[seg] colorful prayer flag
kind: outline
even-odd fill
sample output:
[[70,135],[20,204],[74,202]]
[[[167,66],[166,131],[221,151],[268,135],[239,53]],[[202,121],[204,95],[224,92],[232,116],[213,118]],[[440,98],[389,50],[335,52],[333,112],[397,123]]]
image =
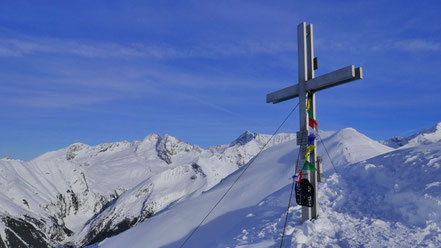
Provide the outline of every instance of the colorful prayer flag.
[[309,118],[308,121],[308,125],[312,128],[316,128],[318,125],[317,121],[313,119]]
[[300,184],[300,182],[302,179],[302,170],[299,172],[298,179],[296,182],[298,184]]
[[310,170],[315,171],[317,170],[314,165],[309,162],[310,161],[305,160],[304,166],[303,166],[302,170]]
[[314,129],[310,127],[308,127],[308,146],[313,145],[314,143],[315,138],[316,140],[316,134]]
[[309,126],[313,128],[317,127],[318,124],[316,120],[315,120],[313,115],[309,109],[310,109],[310,102],[308,99],[306,109],[307,109],[308,119]]
[[305,162],[303,167],[299,174],[300,179],[296,182],[298,183],[301,181],[302,171],[305,170],[309,170],[316,171],[316,170],[315,166],[308,161],[308,157],[309,153],[315,149],[314,142],[314,141],[316,137],[315,129],[313,129],[317,127],[317,121],[315,120],[313,115],[309,109],[310,109],[310,100],[308,100],[307,103],[306,107],[308,116],[308,122],[309,126],[308,131],[308,146],[305,155]]
[[305,160],[306,160],[310,152],[314,149],[315,149],[315,146],[313,145],[309,146],[308,145],[307,150],[305,156]]
[[313,133],[312,135],[309,135],[308,138],[308,144],[309,146],[313,145],[316,137]]

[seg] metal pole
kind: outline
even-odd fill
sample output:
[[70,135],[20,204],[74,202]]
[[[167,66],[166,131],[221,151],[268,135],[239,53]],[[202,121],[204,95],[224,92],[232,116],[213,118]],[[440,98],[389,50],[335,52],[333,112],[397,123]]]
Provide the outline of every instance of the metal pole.
[[[307,70],[308,74],[308,80],[315,78],[314,69],[314,55],[313,32],[313,25],[309,24],[307,27],[307,58],[308,66]],[[317,194],[318,188],[317,171],[309,171],[308,175],[310,183],[314,186],[314,204],[311,210],[311,219],[316,219],[318,216],[317,208],[318,202]],[[314,119],[316,119],[315,102],[315,95],[312,91],[308,95],[308,99],[310,102],[310,110],[312,114]],[[310,154],[309,160],[316,168],[318,167],[317,163],[317,148],[315,148]],[[313,145],[317,147],[316,139]]]
[[[297,28],[298,46],[298,56],[299,90],[299,109],[300,129],[300,133],[303,135],[307,130],[306,107],[306,82],[308,79],[307,61],[306,28],[306,23],[304,22],[299,24]],[[311,220],[311,208],[302,205],[302,221]],[[307,145],[302,142],[299,149],[300,155],[300,166],[303,166]],[[310,173],[305,175],[306,173],[304,175],[309,181]]]

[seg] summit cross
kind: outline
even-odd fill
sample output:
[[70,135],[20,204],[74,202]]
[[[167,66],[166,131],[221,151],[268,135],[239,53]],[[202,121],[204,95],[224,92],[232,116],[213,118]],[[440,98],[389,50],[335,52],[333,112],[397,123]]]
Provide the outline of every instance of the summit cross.
[[[304,22],[297,25],[298,49],[298,63],[299,79],[298,83],[283,89],[267,94],[266,102],[275,104],[298,97],[299,101],[300,131],[297,136],[297,141],[300,146],[300,159],[298,162],[302,166],[305,160],[305,155],[307,152],[307,142],[304,138],[307,131],[308,124],[307,111],[307,102],[310,102],[309,110],[312,115],[314,120],[316,119],[315,102],[315,92],[346,83],[356,80],[362,79],[362,68],[351,65],[315,78],[314,71],[317,67],[317,61],[314,57],[313,30],[313,25]],[[312,207],[302,206],[302,221],[314,219],[318,218],[317,207],[317,192],[318,172],[320,172],[320,167],[318,164],[316,139],[313,144],[315,148],[308,154],[310,163],[318,167],[319,171],[306,170],[303,175],[313,186],[313,203]]]

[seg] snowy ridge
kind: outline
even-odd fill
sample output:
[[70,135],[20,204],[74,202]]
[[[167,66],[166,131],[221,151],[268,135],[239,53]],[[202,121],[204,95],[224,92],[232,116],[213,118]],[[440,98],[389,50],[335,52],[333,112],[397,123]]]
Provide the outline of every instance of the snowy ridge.
[[[324,142],[331,158],[333,162],[336,166],[357,162],[376,156],[380,154],[389,152],[395,150],[376,141],[375,141],[351,128],[346,128],[334,133],[327,138],[325,138],[321,133],[320,135]],[[324,171],[331,170],[332,166],[325,149],[320,141],[317,141],[319,155],[323,158]]]
[[[271,136],[247,131],[229,144],[202,149],[198,146],[184,142],[170,135],[151,134],[141,141],[107,143],[95,146],[77,143],[62,149],[44,154],[29,162],[4,159],[0,160],[0,166],[4,179],[0,184],[1,208],[0,237],[6,248],[29,244],[39,247],[54,247],[61,244],[78,247],[106,240],[91,246],[118,247],[130,239],[130,247],[145,247],[146,241],[153,247],[175,247],[213,203],[240,171],[260,150],[269,140]],[[268,144],[267,148],[255,162],[241,181],[215,212],[201,230],[203,236],[211,237],[213,230],[217,230],[218,238],[210,240],[195,239],[189,247],[236,246],[245,245],[268,247],[278,242],[290,182],[297,155],[296,134],[277,134]],[[371,139],[351,128],[347,128],[336,132],[319,132],[335,165],[341,170],[355,169],[373,157],[386,156],[396,150]],[[340,199],[336,194],[343,195],[349,192],[339,188],[344,183],[335,183],[345,179],[332,175],[334,171],[320,141],[318,141],[319,154],[323,159],[324,171],[329,180],[319,188],[324,199],[323,212],[329,214],[316,221],[339,221],[345,226],[344,220],[349,219],[366,226],[365,234],[371,227],[368,220],[360,220],[352,212],[336,211],[336,201]],[[305,238],[308,228],[328,228],[315,225],[299,228],[297,221],[299,207],[293,207],[288,233],[297,239],[291,243],[298,243],[302,240],[310,246],[314,246],[314,239]],[[428,181],[424,187],[428,190],[436,190],[440,183]],[[33,239],[24,234],[23,230],[32,230]],[[225,229],[218,226],[227,224],[236,228]],[[424,225],[419,225],[420,230],[426,230]],[[330,233],[321,233],[323,239]],[[432,164],[437,164],[434,154]],[[354,242],[361,242],[356,238],[352,238]],[[351,178],[356,183],[360,179]],[[347,185],[355,189],[357,185]],[[410,230],[403,227],[404,233]]]
[[[155,134],[151,134],[141,141],[107,143],[94,146],[77,143],[56,151],[46,153],[28,162],[6,159],[0,159],[1,180],[0,185],[0,213],[3,223],[0,227],[0,248],[4,241],[5,247],[14,246],[39,245],[43,247],[64,244],[78,246],[99,241],[126,229],[147,218],[176,201],[196,192],[200,193],[212,187],[229,174],[236,170],[254,156],[260,149],[259,145],[268,139],[268,135],[256,135],[254,139],[243,145],[213,147],[209,149],[202,149],[196,145],[189,144],[169,135],[162,136]],[[280,134],[271,145],[294,138],[293,134]],[[35,226],[34,237],[24,237],[23,230],[29,229],[27,225]]]
[[[320,216],[317,220],[301,223],[301,208],[295,205],[291,208],[284,247],[421,247],[441,247],[441,141],[397,150],[389,148],[381,152],[384,146],[373,141],[351,129],[344,129],[323,139],[332,156],[342,163],[337,163],[337,169],[345,173],[339,174],[327,170],[328,181],[319,185]],[[292,166],[298,152],[293,140],[270,148],[261,154],[225,199],[184,247],[273,247],[279,245],[291,183]],[[188,234],[199,222],[234,179],[240,171],[237,171],[207,192],[197,197],[193,197],[174,205],[123,233],[100,242],[96,247],[120,247],[128,244],[132,247],[145,247],[146,243],[153,247],[179,247]],[[355,163],[347,163],[352,160],[359,160]]]
[[441,141],[441,122],[430,128],[425,129],[418,133],[405,138],[401,137],[393,137],[390,139],[380,142],[388,146],[395,148],[403,147],[404,148],[417,146],[421,144],[429,144]]

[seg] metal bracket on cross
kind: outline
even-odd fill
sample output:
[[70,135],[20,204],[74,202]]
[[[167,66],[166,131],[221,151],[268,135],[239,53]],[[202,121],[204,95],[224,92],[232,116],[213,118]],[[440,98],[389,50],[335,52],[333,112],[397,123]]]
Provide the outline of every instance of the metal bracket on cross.
[[318,156],[317,157],[317,173],[318,181],[320,182],[324,182],[326,181],[325,177],[323,173],[322,162],[322,157]]
[[300,131],[296,132],[296,135],[297,145],[302,146],[306,146],[308,142],[308,134],[306,130],[302,130],[304,131]]

